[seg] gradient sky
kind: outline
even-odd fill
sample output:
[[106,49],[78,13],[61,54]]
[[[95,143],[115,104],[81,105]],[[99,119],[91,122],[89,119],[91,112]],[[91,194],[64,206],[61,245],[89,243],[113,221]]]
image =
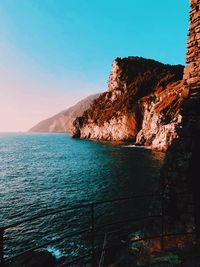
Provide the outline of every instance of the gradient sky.
[[183,0],[144,0],[140,1],[136,0],[0,0],[0,131],[25,131],[41,120],[54,114],[70,106],[87,95],[106,90],[107,82],[112,62],[116,57],[141,56],[158,60],[165,63],[176,64],[185,64],[185,56],[188,22],[189,0]]

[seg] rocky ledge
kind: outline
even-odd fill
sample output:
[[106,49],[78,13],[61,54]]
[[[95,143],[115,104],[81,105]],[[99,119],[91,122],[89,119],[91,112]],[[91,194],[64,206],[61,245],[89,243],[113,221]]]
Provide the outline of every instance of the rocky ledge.
[[180,121],[180,108],[183,97],[181,94],[183,71],[184,67],[180,65],[173,66],[163,64],[153,60],[136,57],[116,58],[113,63],[108,85],[107,91],[99,96],[93,103],[88,110],[85,111],[82,116],[77,118],[74,122],[74,127],[72,137],[111,141],[131,141],[141,145],[149,146],[153,149],[161,150],[165,150],[176,136],[175,128]]

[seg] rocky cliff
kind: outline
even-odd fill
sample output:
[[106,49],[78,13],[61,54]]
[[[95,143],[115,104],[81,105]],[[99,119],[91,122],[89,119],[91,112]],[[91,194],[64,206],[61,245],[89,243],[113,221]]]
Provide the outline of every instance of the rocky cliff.
[[183,66],[179,65],[173,66],[163,64],[153,60],[136,57],[129,57],[127,58],[117,58],[113,63],[108,85],[108,90],[95,100],[88,110],[84,111],[83,116],[77,118],[74,123],[73,137],[87,138],[92,139],[114,141],[133,141],[141,145],[149,146],[154,149],[165,150],[175,136],[175,127],[180,120],[179,111],[182,100],[181,93],[183,70]]
[[88,97],[78,102],[78,103],[71,107],[51,117],[40,122],[29,130],[29,132],[71,132],[73,127],[73,121],[74,121],[76,117],[81,116],[85,110],[89,108],[91,104],[100,94],[96,94]]
[[[187,65],[184,72],[182,91],[185,96],[181,110],[182,119],[180,125],[177,129],[178,138],[173,141],[171,146],[167,150],[164,164],[161,170],[161,184],[163,192],[170,194],[170,197],[166,201],[166,207],[169,211],[172,217],[173,225],[180,225],[180,220],[183,226],[185,224],[186,229],[193,230],[195,225],[196,236],[200,241],[200,215],[199,211],[200,203],[200,194],[199,190],[200,186],[199,174],[200,128],[200,74],[199,70],[200,62],[200,0],[190,0],[191,7],[190,14],[190,22],[188,38],[186,59]],[[192,212],[187,217],[183,212]],[[179,194],[187,191],[187,195],[181,195]]]

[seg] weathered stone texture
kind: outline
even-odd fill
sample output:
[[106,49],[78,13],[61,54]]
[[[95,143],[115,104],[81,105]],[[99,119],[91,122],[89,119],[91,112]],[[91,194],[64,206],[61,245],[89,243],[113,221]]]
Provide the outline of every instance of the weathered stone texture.
[[[182,121],[179,128],[177,130],[178,137],[169,148],[166,154],[165,162],[161,171],[161,181],[164,192],[169,193],[174,197],[166,198],[166,200],[169,213],[175,214],[173,220],[173,225],[175,225],[177,221],[177,217],[182,220],[182,225],[184,221],[187,230],[196,225],[197,235],[200,239],[200,217],[199,213],[200,203],[200,195],[199,191],[200,185],[200,181],[198,175],[199,164],[200,138],[200,66],[200,4],[200,0],[191,0],[190,23],[187,46],[186,60],[188,65],[185,67],[183,81],[184,86],[181,91],[185,92],[185,100],[182,107]],[[182,216],[184,211],[194,211],[194,216],[195,224],[192,217],[190,215],[185,222]],[[188,192],[191,197],[182,196],[181,200],[175,202],[173,198],[182,192]],[[190,199],[192,200],[194,205],[192,207]]]
[[200,1],[198,0],[191,0],[190,22],[188,38],[187,46],[186,61],[188,65],[186,66],[184,77],[185,85],[189,87],[190,90],[192,90],[194,86],[200,86],[199,72],[200,60]]
[[137,144],[147,146],[159,150],[165,150],[176,136],[175,128],[180,119],[179,115],[180,111],[181,102],[183,98],[181,93],[183,72],[183,66],[178,65],[176,66],[166,65],[152,60],[136,57],[130,57],[126,58],[116,58],[113,63],[109,80],[107,92],[103,93],[83,115],[82,119],[83,123],[80,125],[80,118],[74,122],[74,137],[88,138],[97,140],[118,141],[136,141]]

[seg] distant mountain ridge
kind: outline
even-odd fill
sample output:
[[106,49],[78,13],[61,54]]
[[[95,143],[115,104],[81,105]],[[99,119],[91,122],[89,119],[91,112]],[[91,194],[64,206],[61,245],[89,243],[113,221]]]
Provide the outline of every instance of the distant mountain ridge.
[[71,132],[72,130],[73,125],[73,121],[78,117],[82,115],[84,111],[88,109],[94,100],[100,96],[100,94],[94,94],[83,99],[73,106],[68,108],[69,109],[64,110],[53,116],[44,120],[43,120],[34,126],[30,129],[29,128],[29,132],[55,132],[59,133],[66,132]]

